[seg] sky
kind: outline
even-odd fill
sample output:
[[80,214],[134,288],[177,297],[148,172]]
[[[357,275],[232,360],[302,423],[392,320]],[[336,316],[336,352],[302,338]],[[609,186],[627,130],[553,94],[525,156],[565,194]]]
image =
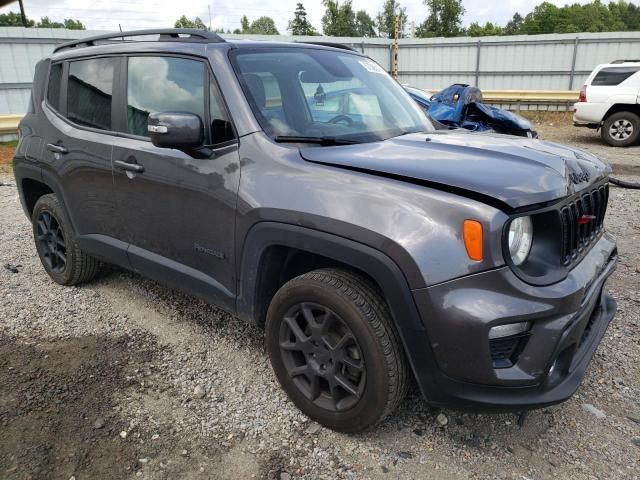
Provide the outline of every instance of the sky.
[[[88,29],[103,30],[117,30],[120,24],[123,30],[142,28],[154,28],[173,27],[176,19],[183,15],[192,18],[199,16],[208,26],[210,9],[213,28],[235,29],[239,27],[241,17],[245,14],[252,20],[264,15],[272,17],[281,34],[286,34],[287,23],[293,16],[297,0],[189,0],[181,2],[169,0],[23,0],[27,16],[37,20],[44,16],[57,21],[67,18],[80,19]],[[517,12],[525,15],[543,0],[462,0],[466,11],[463,22],[466,26],[473,22],[484,23],[488,21],[503,25]],[[409,20],[419,25],[427,15],[427,10],[421,0],[400,0],[401,5],[406,6]],[[321,31],[321,20],[324,10],[321,0],[303,1],[308,14],[308,18],[317,29]],[[354,10],[366,9],[373,18],[381,8],[384,0],[353,0]],[[567,3],[587,3],[589,0],[547,0],[557,5],[563,5]],[[0,9],[0,13],[5,13],[11,10],[18,11],[18,2]],[[634,4],[640,0],[632,0]]]

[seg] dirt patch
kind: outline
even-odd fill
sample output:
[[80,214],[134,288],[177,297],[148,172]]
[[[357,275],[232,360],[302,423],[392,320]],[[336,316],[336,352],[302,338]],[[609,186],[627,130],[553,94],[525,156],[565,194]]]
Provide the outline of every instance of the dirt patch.
[[2,431],[0,446],[0,478],[69,478],[73,475],[88,478],[116,479],[124,477],[135,468],[138,458],[136,445],[121,437],[120,432],[128,430],[128,426],[115,410],[114,394],[136,381],[125,374],[125,369],[140,368],[151,360],[156,343],[141,336],[127,336],[114,339],[101,336],[94,336],[42,342],[27,342],[4,336],[0,338],[0,427]]
[[6,143],[0,143],[0,172],[8,172],[10,168],[11,164],[15,151],[16,146],[13,141]]

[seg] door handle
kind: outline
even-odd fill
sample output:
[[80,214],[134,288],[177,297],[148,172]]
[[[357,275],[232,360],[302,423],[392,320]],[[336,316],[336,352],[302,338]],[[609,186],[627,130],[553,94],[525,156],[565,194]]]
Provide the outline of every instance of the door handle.
[[68,149],[62,145],[59,145],[50,143],[48,144],[47,145],[47,149],[55,153],[64,154],[68,153]]
[[129,171],[137,173],[141,173],[144,171],[144,167],[142,165],[135,163],[131,163],[119,160],[114,161],[115,166],[122,170]]

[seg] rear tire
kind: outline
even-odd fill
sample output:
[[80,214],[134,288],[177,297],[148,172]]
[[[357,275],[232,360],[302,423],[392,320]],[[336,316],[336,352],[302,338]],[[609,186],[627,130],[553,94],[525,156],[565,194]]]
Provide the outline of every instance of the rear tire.
[[366,278],[346,271],[331,269],[323,269],[304,274],[289,281],[276,293],[268,310],[266,325],[266,344],[274,371],[282,387],[296,406],[310,418],[331,429],[344,432],[355,432],[363,430],[381,421],[397,407],[406,394],[409,379],[406,359],[388,307],[375,286]]
[[613,114],[606,118],[601,129],[601,135],[604,141],[610,145],[616,147],[624,147],[632,145],[636,143],[640,137],[640,116],[632,112],[626,111],[621,111]]
[[99,270],[100,265],[99,261],[83,252],[80,248],[73,233],[70,221],[63,207],[55,194],[48,194],[39,198],[35,205],[32,215],[33,234],[36,248],[44,269],[55,282],[62,285],[74,285],[88,281],[95,277]]

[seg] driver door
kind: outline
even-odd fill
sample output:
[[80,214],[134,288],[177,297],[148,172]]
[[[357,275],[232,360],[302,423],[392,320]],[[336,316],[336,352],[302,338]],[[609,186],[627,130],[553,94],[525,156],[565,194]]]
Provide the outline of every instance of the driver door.
[[[126,60],[126,92],[126,137],[113,149],[115,192],[129,247],[128,254],[132,267],[144,275],[203,296],[231,312],[234,307],[235,296],[234,247],[234,226],[236,198],[240,175],[238,144],[224,102],[205,60],[172,56],[128,56]],[[147,129],[147,119],[150,113],[168,111],[192,113],[200,116],[205,127],[206,143],[211,144],[211,155],[207,158],[195,158],[179,150],[156,147],[150,142]]]

